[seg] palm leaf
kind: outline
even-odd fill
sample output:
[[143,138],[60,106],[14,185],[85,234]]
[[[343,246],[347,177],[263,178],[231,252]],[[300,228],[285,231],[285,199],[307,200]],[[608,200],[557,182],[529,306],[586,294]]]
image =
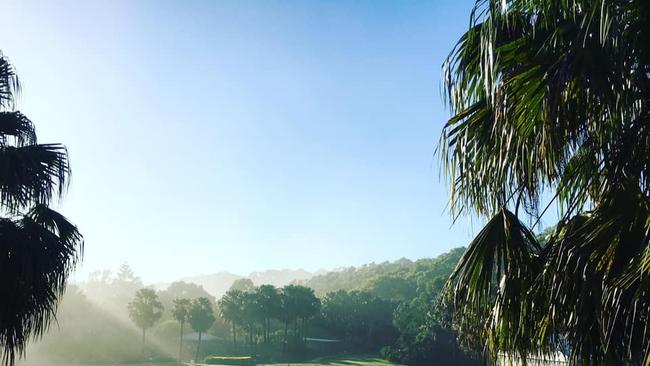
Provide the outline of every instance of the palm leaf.
[[0,137],[2,145],[7,145],[7,136],[13,137],[17,146],[23,146],[29,144],[36,144],[36,136],[33,124],[26,116],[19,112],[15,111],[16,112],[0,112]]
[[488,340],[489,351],[494,354],[498,351],[517,353],[525,359],[530,348],[530,340],[519,330],[528,327],[531,320],[526,303],[526,292],[531,286],[539,267],[536,258],[541,250],[534,236],[517,218],[514,214],[504,209],[494,216],[471,243],[447,283],[446,300],[459,315],[456,320],[460,327],[460,333],[474,335]]
[[29,145],[20,147],[6,146],[0,146],[0,204],[14,212],[33,203],[48,203],[55,191],[61,196],[66,188],[67,179],[70,171],[65,147],[59,144],[41,144],[39,145]]
[[0,329],[1,359],[3,364],[12,365],[16,357],[23,354],[29,337],[42,335],[55,315],[58,299],[62,294],[68,277],[81,252],[82,238],[76,227],[59,214],[45,206],[39,205],[34,208],[25,216],[18,220],[0,219],[0,296],[3,300],[0,304]]
[[14,96],[20,89],[20,84],[12,66],[0,51],[0,110],[7,108],[12,108],[14,104]]

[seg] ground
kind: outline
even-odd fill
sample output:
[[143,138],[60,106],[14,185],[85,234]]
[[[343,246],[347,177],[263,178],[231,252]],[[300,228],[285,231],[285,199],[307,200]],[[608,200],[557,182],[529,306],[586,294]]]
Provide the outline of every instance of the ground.
[[[316,366],[320,365],[329,366],[401,366],[378,358],[374,356],[349,356],[347,357],[340,357],[322,358],[303,363],[278,363],[268,364],[266,365],[281,366]],[[182,364],[172,362],[170,363],[146,363],[123,365],[126,366],[192,366],[193,364],[186,363]],[[119,366],[117,365],[92,365],[95,366]]]
[[323,358],[304,363],[293,363],[289,364],[285,363],[273,364],[279,366],[289,365],[290,366],[314,366],[318,365],[333,366],[400,366],[400,365],[383,360],[374,356],[348,356],[350,357]]

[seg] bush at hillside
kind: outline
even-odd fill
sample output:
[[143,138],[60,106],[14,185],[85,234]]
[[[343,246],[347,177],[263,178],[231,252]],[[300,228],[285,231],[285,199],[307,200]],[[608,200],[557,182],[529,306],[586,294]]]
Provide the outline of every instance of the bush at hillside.
[[247,366],[255,366],[255,361],[252,357],[248,356],[227,357],[225,356],[207,356],[204,360],[204,364],[217,365],[224,365]]

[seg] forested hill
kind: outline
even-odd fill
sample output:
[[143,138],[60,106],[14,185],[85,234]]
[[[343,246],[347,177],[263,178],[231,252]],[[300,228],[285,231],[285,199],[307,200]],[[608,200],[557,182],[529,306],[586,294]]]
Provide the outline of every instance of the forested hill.
[[424,280],[428,281],[432,278],[445,278],[449,276],[465,251],[465,247],[459,247],[437,257],[418,260],[414,261],[403,258],[393,262],[373,263],[357,267],[350,267],[337,271],[328,272],[300,282],[301,284],[313,288],[318,296],[322,297],[328,293],[339,290],[360,290],[368,292],[376,296],[389,300],[408,300],[414,298],[419,285]]

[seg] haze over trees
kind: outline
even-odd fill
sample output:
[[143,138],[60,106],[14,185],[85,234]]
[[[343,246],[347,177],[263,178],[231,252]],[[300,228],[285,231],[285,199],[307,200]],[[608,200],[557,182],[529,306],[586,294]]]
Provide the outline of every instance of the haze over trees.
[[190,314],[190,309],[192,304],[190,300],[186,298],[175,298],[173,301],[172,313],[174,318],[179,324],[179,348],[178,357],[179,363],[182,359],[183,341],[184,327],[185,323],[189,320]]
[[198,333],[198,341],[194,360],[199,359],[202,338],[202,334],[208,330],[213,324],[215,320],[212,304],[208,298],[202,297],[192,300],[189,309],[189,322],[193,330]]
[[128,305],[129,312],[129,316],[133,321],[142,331],[142,353],[144,358],[145,352],[145,345],[146,331],[155,325],[155,324],[162,316],[164,308],[155,291],[147,288],[144,288],[136,292],[135,297]]
[[56,312],[58,302],[64,291],[69,276],[80,257],[82,245],[82,236],[76,227],[63,216],[49,207],[52,200],[62,197],[66,190],[70,173],[67,150],[64,145],[53,143],[38,143],[34,123],[16,108],[17,95],[20,91],[20,84],[13,67],[5,56],[0,52],[0,172],[0,204],[3,216],[0,220],[0,320],[0,363],[12,366],[17,356],[23,355],[27,342],[33,337],[42,335],[47,329]]
[[[522,358],[562,351],[568,352],[571,364],[650,364],[650,182],[647,171],[650,158],[650,8],[648,1],[510,1],[480,0],[472,11],[470,28],[460,39],[446,63],[446,96],[454,115],[448,122],[441,137],[440,154],[451,189],[451,214],[471,212],[487,219],[487,223],[470,245],[450,279],[447,300],[455,312],[454,323],[466,344],[476,350],[486,349],[493,360],[501,353]],[[532,231],[551,204],[560,208],[560,220],[545,244],[540,244]]]
[[[444,321],[428,315],[434,312],[440,290],[464,250],[460,248],[436,258],[413,261],[402,260],[337,271],[317,278],[316,283],[324,285],[324,278],[331,278],[345,286],[320,296],[302,284],[280,288],[270,285],[255,286],[248,292],[231,290],[215,303],[207,297],[213,307],[214,321],[202,334],[202,342],[198,348],[198,332],[193,334],[188,315],[183,311],[176,313],[175,301],[186,305],[206,291],[200,286],[179,281],[155,292],[163,307],[160,318],[146,330],[146,358],[165,360],[180,357],[183,362],[192,358],[201,360],[204,355],[256,355],[259,360],[302,360],[339,352],[354,353],[377,353],[381,348],[383,357],[402,363],[414,365],[429,365],[432,359],[442,362],[453,353],[459,360],[463,354],[461,349],[449,350],[447,344],[453,344],[452,330]],[[142,329],[129,319],[128,303],[133,301],[136,293],[143,285],[130,267],[123,266],[114,276],[108,271],[98,272],[87,282],[72,287],[66,294],[58,313],[58,327],[30,347],[26,365],[138,363],[142,358]],[[397,277],[404,279],[404,285],[391,292],[382,285]],[[292,307],[298,316],[287,317],[283,304]],[[404,299],[405,289],[415,288],[416,297]],[[186,319],[181,332],[180,319]],[[126,277],[117,273],[132,273]]]

